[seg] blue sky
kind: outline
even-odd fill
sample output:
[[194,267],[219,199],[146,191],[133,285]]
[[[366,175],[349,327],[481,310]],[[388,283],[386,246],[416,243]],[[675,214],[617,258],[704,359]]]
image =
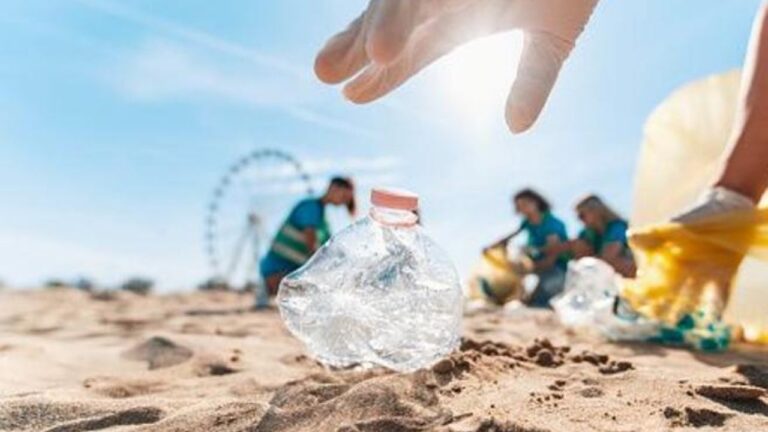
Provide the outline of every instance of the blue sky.
[[[427,228],[466,273],[482,245],[516,226],[508,196],[522,185],[534,185],[549,196],[573,233],[578,229],[570,209],[576,197],[596,191],[626,214],[631,210],[633,170],[646,116],[668,93],[687,81],[740,66],[757,0],[691,2],[659,0],[636,2],[602,1],[567,65],[540,122],[527,134],[514,137],[505,131],[502,102],[513,75],[521,38],[515,32],[462,49],[381,102],[362,107],[346,103],[335,88],[323,86],[312,77],[313,55],[329,35],[357,14],[366,2],[346,0],[303,1],[103,0],[20,0],[4,2],[0,23],[0,277],[8,284],[30,287],[48,278],[85,275],[109,285],[133,274],[155,278],[163,289],[187,289],[208,275],[202,244],[205,209],[212,189],[229,164],[250,150],[269,147],[288,151],[312,167],[318,184],[334,171],[330,164],[361,179],[363,201],[369,186],[386,181],[421,193]],[[338,228],[344,219],[333,215]]]

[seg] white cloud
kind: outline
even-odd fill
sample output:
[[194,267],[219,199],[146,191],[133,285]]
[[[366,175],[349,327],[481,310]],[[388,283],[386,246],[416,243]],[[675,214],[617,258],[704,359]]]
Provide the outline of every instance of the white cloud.
[[212,50],[266,67],[280,72],[287,73],[297,78],[309,81],[310,77],[303,68],[294,65],[279,58],[200,30],[151,15],[115,2],[104,0],[76,0],[81,4],[101,13],[145,27],[157,33],[173,37],[184,41],[190,44]]
[[121,56],[117,63],[108,67],[108,80],[123,94],[133,99],[147,102],[211,100],[254,108],[278,110],[300,121],[324,128],[358,136],[371,137],[372,133],[360,127],[315,111],[307,106],[317,99],[317,94],[309,83],[272,71],[266,72],[241,63],[232,67],[225,67],[219,57],[204,54],[190,47],[162,40],[150,40],[134,51]]
[[295,102],[295,94],[286,83],[270,82],[265,79],[253,79],[251,75],[228,72],[221,69],[207,59],[196,55],[181,46],[163,41],[150,41],[131,54],[111,71],[112,79],[123,93],[133,98],[150,101],[204,97],[256,106],[280,105]]
[[[192,27],[182,25],[115,2],[104,0],[76,0],[82,5],[96,12],[143,27],[162,37],[174,39],[178,44],[152,42],[131,55],[127,64],[120,63],[111,71],[123,91],[134,97],[158,101],[166,98],[211,97],[219,100],[244,104],[252,107],[275,108],[298,120],[327,129],[369,138],[375,135],[357,125],[329,116],[309,107],[306,98],[316,94],[311,87],[315,81],[308,67],[296,65],[277,57]],[[205,50],[214,54],[247,63],[252,67],[241,73],[226,72],[214,61],[208,57],[194,56],[189,53],[201,50]],[[254,66],[269,73],[259,75],[252,72]]]
[[390,171],[399,168],[401,163],[398,158],[390,156],[382,156],[384,157],[364,158],[355,157],[337,158],[318,158],[303,160],[302,164],[307,172],[311,174],[324,174],[332,172],[344,172],[367,173],[386,171]]

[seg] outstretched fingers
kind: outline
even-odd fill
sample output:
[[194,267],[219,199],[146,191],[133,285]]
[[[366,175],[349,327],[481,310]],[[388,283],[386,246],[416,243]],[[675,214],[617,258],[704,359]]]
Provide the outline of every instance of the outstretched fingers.
[[511,88],[507,101],[505,117],[510,130],[515,133],[521,133],[530,128],[539,116],[554,86],[564,62],[573,47],[573,43],[544,32],[527,32],[516,78]]
[[314,67],[316,76],[322,81],[329,84],[335,84],[344,81],[353,76],[369,63],[368,57],[365,48],[364,25],[365,13],[350,23],[348,28],[332,37],[321,50],[316,57]]
[[368,13],[369,19],[366,34],[365,49],[370,60],[374,63],[381,65],[388,65],[395,61],[404,50],[417,26],[422,15],[419,10],[423,2],[411,0],[372,0]]
[[422,2],[410,0],[371,0],[367,9],[344,30],[331,38],[321,50],[315,59],[315,72],[319,79],[325,83],[334,84],[344,81],[355,75],[372,62],[381,65],[391,64],[398,58],[408,44],[409,39],[424,15],[420,12]]
[[425,23],[414,30],[403,49],[394,60],[386,64],[372,63],[361,73],[345,86],[344,93],[349,100],[356,103],[368,103],[387,94],[436,60],[450,52],[457,47],[473,39],[497,32],[500,24],[494,15],[489,13],[489,8],[466,9],[444,14],[440,18]]

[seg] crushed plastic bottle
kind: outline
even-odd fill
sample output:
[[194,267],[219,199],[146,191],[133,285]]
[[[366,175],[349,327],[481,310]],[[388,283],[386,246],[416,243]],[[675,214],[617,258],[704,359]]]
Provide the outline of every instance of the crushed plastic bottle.
[[587,257],[569,263],[564,290],[561,294],[553,299],[550,303],[562,323],[566,326],[580,328],[594,328],[610,340],[619,341],[636,341],[653,340],[660,335],[661,328],[658,322],[646,319],[627,308],[620,298],[621,278],[610,265],[597,258]]
[[417,222],[418,195],[402,190],[375,188],[371,194],[372,208],[368,216],[354,223],[333,237],[302,267],[284,278],[278,293],[278,305],[283,319],[290,331],[305,344],[312,355],[325,364],[338,367],[379,365],[398,371],[410,371],[428,366],[453,351],[460,342],[462,313],[462,292],[456,269],[446,255],[424,232]]
[[616,273],[607,263],[595,258],[589,257],[570,262],[567,272],[564,291],[551,301],[551,305],[556,312],[561,322],[565,325],[575,327],[592,325],[597,312],[604,309],[611,309],[618,294],[619,281]]

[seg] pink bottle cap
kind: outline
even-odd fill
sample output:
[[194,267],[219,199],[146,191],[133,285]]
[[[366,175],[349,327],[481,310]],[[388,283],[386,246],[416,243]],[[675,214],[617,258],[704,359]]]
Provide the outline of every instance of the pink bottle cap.
[[371,190],[371,202],[374,206],[400,210],[413,211],[418,209],[418,195],[407,190],[391,188],[376,187]]

